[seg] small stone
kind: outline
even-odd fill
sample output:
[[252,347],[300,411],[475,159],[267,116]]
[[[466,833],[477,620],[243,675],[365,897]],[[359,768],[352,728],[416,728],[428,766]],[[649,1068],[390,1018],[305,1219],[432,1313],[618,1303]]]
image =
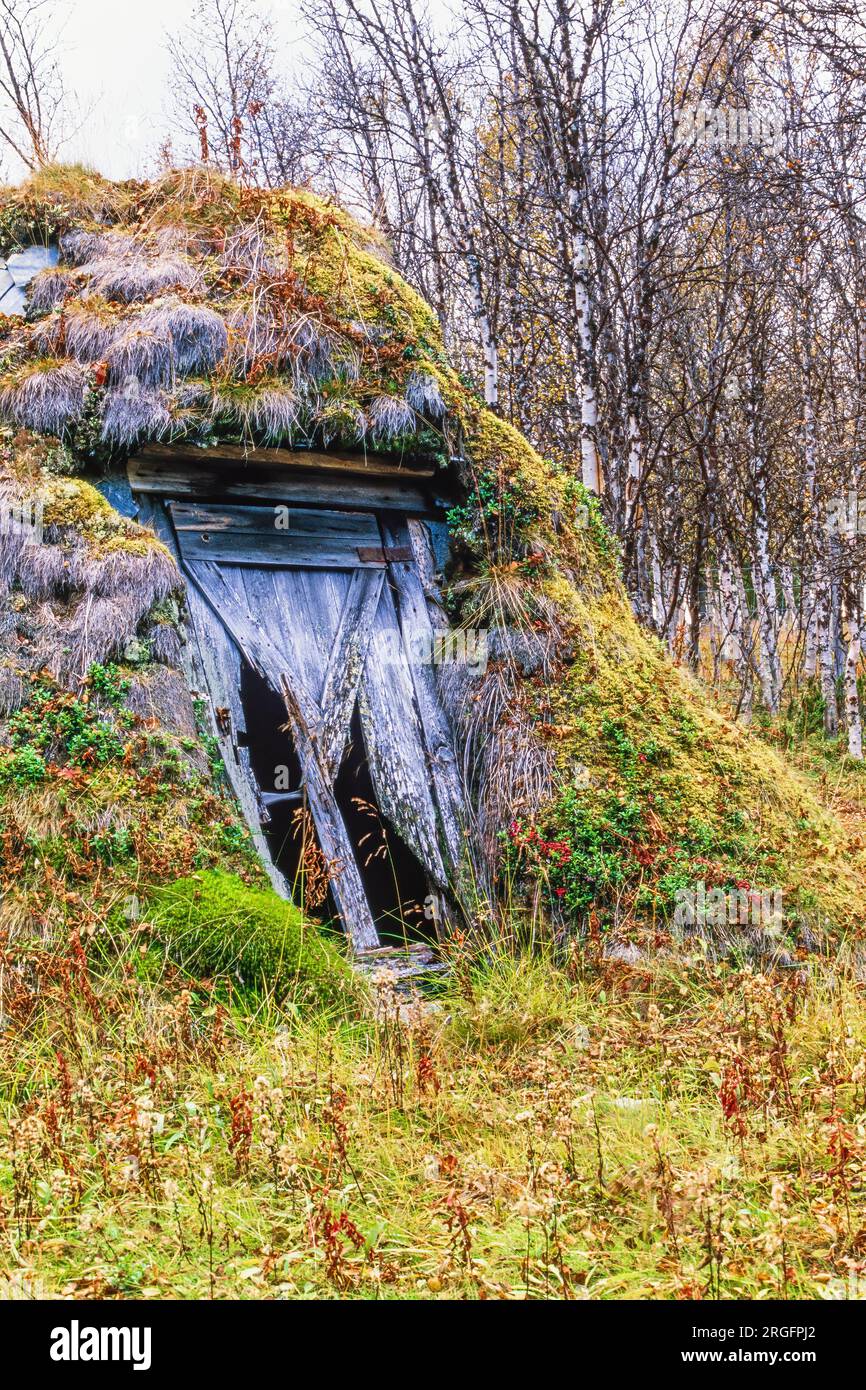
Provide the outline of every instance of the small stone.
[[126,662],[131,665],[140,665],[144,664],[149,660],[150,654],[147,644],[136,638],[132,638],[126,644],[123,651],[123,657]]

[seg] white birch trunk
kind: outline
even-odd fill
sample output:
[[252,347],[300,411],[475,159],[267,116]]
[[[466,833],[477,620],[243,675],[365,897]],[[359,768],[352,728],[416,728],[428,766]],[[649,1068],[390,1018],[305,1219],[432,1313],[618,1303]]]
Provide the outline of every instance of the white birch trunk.
[[628,532],[633,523],[642,474],[643,463],[640,424],[636,414],[630,410],[628,417],[628,444],[627,477],[625,499],[624,531]]
[[781,701],[782,677],[778,646],[778,609],[775,584],[770,563],[768,530],[763,499],[759,494],[755,514],[755,536],[753,581],[757,600],[759,635],[759,672],[764,702],[771,715],[779,712]]
[[484,399],[487,406],[495,411],[498,407],[499,401],[498,372],[498,354],[489,316],[485,306],[480,271],[476,255],[471,251],[466,254],[467,267],[473,304],[473,312],[478,328],[482,353],[484,376]]
[[804,663],[804,674],[807,679],[812,679],[817,675],[818,659],[816,597],[811,585],[804,597],[804,607],[807,614]]
[[658,549],[658,543],[656,538],[653,534],[650,541],[652,586],[652,615],[654,625],[660,636],[664,636],[664,630],[666,614],[666,606],[663,585],[662,569]]
[[820,585],[818,594],[816,627],[818,658],[820,670],[821,687],[825,705],[824,716],[824,727],[827,734],[834,737],[838,731],[838,713],[835,674],[835,653],[834,649],[831,596],[829,583],[823,581]]
[[739,615],[733,580],[727,549],[723,547],[719,560],[719,621],[721,641],[720,646],[720,657],[726,661],[736,661],[740,654],[737,633]]
[[596,391],[592,369],[593,353],[591,326],[591,300],[589,290],[589,261],[586,237],[580,232],[574,236],[572,248],[575,306],[578,336],[578,355],[579,379],[577,383],[581,407],[581,463],[582,481],[587,490],[597,495],[602,493],[602,479],[597,441],[598,411]]
[[846,648],[844,675],[845,714],[849,757],[859,760],[863,758],[862,741],[862,723],[857,678],[861,652],[861,597],[848,594],[844,610],[844,625]]

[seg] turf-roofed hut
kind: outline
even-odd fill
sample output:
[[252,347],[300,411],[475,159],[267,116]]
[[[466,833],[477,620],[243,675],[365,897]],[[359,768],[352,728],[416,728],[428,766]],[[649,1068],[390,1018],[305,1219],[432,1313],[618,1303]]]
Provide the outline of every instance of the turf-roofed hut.
[[[841,828],[779,754],[723,718],[633,619],[617,576],[616,551],[597,508],[568,469],[546,463],[512,427],[486,410],[448,363],[434,314],[389,265],[386,247],[345,213],[305,192],[247,190],[203,170],[172,173],[151,184],[112,184],[84,171],[57,169],[3,195],[0,252],[39,265],[25,289],[24,313],[0,318],[0,417],[3,421],[2,700],[8,853],[64,824],[65,784],[88,782],[88,847],[115,836],[104,874],[119,876],[128,849],[141,887],[186,868],[232,862],[235,846],[214,800],[195,826],[177,824],[192,783],[222,782],[276,891],[339,917],[356,950],[436,931],[545,933],[557,942],[668,931],[679,891],[699,882],[705,894],[737,894],[749,922],[713,919],[713,940],[785,953],[799,938],[858,920],[862,869]],[[163,790],[165,837],[184,851],[159,855],[134,822],[135,782],[152,787],[152,743],[174,748],[177,791]],[[117,706],[125,693],[115,746],[126,775],[112,781],[82,708]],[[768,925],[748,904],[771,888],[782,890],[785,922]],[[36,736],[33,708],[50,710],[53,733]],[[84,743],[59,738],[65,708]]]

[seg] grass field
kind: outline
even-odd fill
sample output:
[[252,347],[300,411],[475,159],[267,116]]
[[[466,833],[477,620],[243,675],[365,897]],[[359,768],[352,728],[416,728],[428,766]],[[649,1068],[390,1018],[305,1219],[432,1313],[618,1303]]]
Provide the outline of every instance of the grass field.
[[633,966],[574,955],[565,965],[501,955],[482,964],[460,956],[432,1007],[408,1006],[383,982],[356,1016],[297,1018],[290,1007],[219,1004],[207,989],[190,990],[178,979],[142,982],[128,957],[102,976],[74,964],[43,979],[38,1011],[3,1033],[0,1252],[5,1297],[288,1298],[814,1298],[856,1289],[866,1258],[863,1188],[866,1147],[866,1012],[850,949],[831,959],[812,958],[771,978],[675,953]]

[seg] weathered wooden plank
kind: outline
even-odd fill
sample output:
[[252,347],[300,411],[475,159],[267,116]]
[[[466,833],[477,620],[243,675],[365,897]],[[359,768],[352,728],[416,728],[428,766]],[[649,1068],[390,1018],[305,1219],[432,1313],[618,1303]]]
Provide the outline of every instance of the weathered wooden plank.
[[414,702],[412,681],[390,589],[385,585],[377,608],[359,691],[359,709],[370,771],[380,809],[404,842],[411,848],[437,888],[446,893],[449,887],[439,845],[438,828],[422,734]]
[[301,567],[332,568],[376,567],[384,564],[384,556],[361,559],[362,554],[371,550],[371,541],[379,542],[379,531],[374,517],[365,513],[313,511],[290,509],[191,506],[174,500],[168,504],[183,555],[186,560],[258,567],[296,568]]
[[272,631],[280,633],[280,639],[290,658],[292,672],[310,694],[315,705],[315,715],[305,711],[305,717],[311,728],[315,725],[317,738],[321,719],[321,698],[326,675],[327,656],[337,632],[339,617],[350,581],[348,572],[322,571],[311,575],[307,570],[258,572],[250,570],[244,572],[244,582],[252,606],[272,614]]
[[436,467],[426,464],[413,464],[398,454],[379,454],[360,451],[330,452],[273,448],[249,448],[227,444],[217,444],[205,449],[187,445],[149,444],[135,456],[136,460],[151,464],[185,462],[197,464],[210,459],[247,466],[264,465],[284,469],[301,469],[344,473],[348,471],[365,473],[375,477],[434,477]]
[[338,910],[355,949],[359,951],[374,949],[381,944],[372,917],[352,846],[333,791],[329,773],[321,758],[317,742],[305,722],[289,679],[283,679],[283,690],[288,716],[302,768],[303,780],[321,849],[331,869],[330,885]]
[[366,512],[334,511],[304,508],[215,505],[205,506],[174,501],[170,505],[175,526],[178,531],[192,531],[207,530],[215,533],[234,532],[251,536],[268,535],[274,532],[312,537],[319,539],[348,539],[354,544],[381,543],[375,517]]
[[[217,616],[227,627],[251,664],[282,694],[281,675],[287,663],[282,643],[271,636],[257,612],[259,605],[255,597],[250,604],[246,585],[269,578],[264,574],[250,576],[243,571],[206,562],[187,562],[185,568]],[[296,671],[294,678],[296,693],[311,727],[315,727],[318,716],[317,703]],[[262,595],[262,614],[274,613],[272,590]]]
[[446,501],[437,485],[422,478],[412,481],[414,476],[407,473],[394,480],[348,472],[321,473],[254,466],[245,468],[212,459],[205,451],[200,451],[201,462],[152,462],[139,456],[128,461],[127,471],[131,488],[136,494],[153,493],[163,496],[257,502],[292,503],[354,509],[397,510],[423,514]]
[[333,777],[337,774],[344,755],[360,679],[364,666],[384,580],[384,569],[372,574],[357,569],[352,576],[341,614],[339,628],[331,648],[320,706],[322,711],[321,742],[323,757]]
[[353,547],[344,542],[319,542],[310,537],[288,535],[281,537],[275,535],[249,538],[241,537],[231,532],[205,534],[186,532],[182,542],[185,558],[194,561],[215,561],[227,565],[280,569],[287,568],[348,569],[358,567],[369,569],[384,568],[384,559],[359,559],[359,547]]
[[[187,642],[182,649],[185,674],[191,690],[205,696],[212,734],[216,737],[228,780],[249,828],[257,852],[273,887],[280,896],[292,900],[290,886],[273,861],[260,824],[260,801],[248,751],[238,743],[237,733],[244,731],[244,717],[240,693],[241,658],[239,652],[221,623],[192,584],[187,586],[187,601],[190,623]],[[140,500],[139,513],[142,524],[149,525],[173,554],[180,568],[182,561],[170,520],[161,504],[149,498]],[[218,725],[213,709],[225,707],[231,712],[228,730]]]
[[[442,834],[444,858],[453,876],[457,876],[464,856],[465,844],[466,810],[465,792],[454,751],[452,730],[439,699],[431,657],[434,649],[434,632],[427,601],[413,556],[413,561],[398,559],[389,564],[389,573],[395,590],[403,647],[407,653],[427,760],[434,789]],[[412,536],[406,520],[383,520],[382,529],[386,544],[391,550],[412,550]]]

